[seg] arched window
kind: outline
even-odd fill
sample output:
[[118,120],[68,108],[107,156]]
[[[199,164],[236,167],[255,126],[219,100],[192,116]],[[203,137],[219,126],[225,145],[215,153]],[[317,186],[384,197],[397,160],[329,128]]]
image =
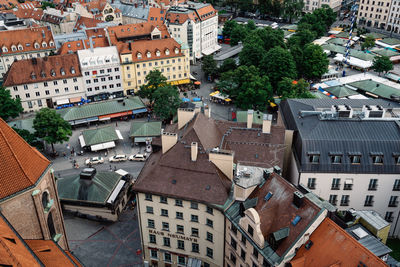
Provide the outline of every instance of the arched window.
[[47,191],[45,191],[42,195],[42,203],[43,209],[46,209],[47,205],[48,207],[49,199],[49,195]]
[[50,212],[48,216],[47,223],[51,238],[54,238],[56,234],[56,231],[54,225],[53,216],[53,212]]
[[147,58],[150,58],[151,57],[151,53],[149,52],[147,52],[146,56],[147,54]]
[[36,48],[34,49],[39,49],[40,47],[39,43],[35,42],[34,46]]
[[46,42],[42,42],[42,47],[45,48],[47,47],[47,43]]
[[160,51],[158,49],[156,52],[156,56],[159,57],[160,55]]
[[2,49],[3,52],[8,52],[8,51],[7,47],[3,46]]
[[166,55],[169,55],[170,53],[169,49],[166,49],[165,52]]
[[12,51],[16,51],[17,49],[18,48],[14,45],[11,46]]
[[177,48],[175,48],[175,54],[178,54],[179,53],[179,49]]
[[18,50],[22,51],[23,49],[23,47],[20,43],[18,46]]
[[137,53],[137,58],[140,59],[142,58],[142,54],[141,53]]
[[50,41],[49,44],[51,47],[54,46],[54,42],[52,41]]

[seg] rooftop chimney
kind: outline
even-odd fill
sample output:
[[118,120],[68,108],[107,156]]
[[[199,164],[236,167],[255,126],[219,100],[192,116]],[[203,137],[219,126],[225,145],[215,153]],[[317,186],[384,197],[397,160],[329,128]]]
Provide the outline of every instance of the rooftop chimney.
[[233,167],[234,151],[222,150],[218,148],[215,148],[209,152],[209,160],[218,167],[218,169],[222,171],[229,179],[233,180]]
[[80,179],[91,180],[93,179],[96,174],[96,169],[94,168],[84,168],[82,172],[80,174]]
[[271,127],[272,119],[272,115],[270,114],[264,114],[263,116],[262,133],[271,133]]
[[90,47],[90,51],[93,52],[93,43],[92,36],[90,36],[89,41]]
[[248,110],[247,113],[247,128],[252,128],[253,116],[254,110]]
[[170,149],[176,144],[178,139],[178,135],[174,133],[163,132],[161,136],[162,146],[162,152],[163,154],[167,152]]
[[300,208],[302,206],[304,198],[304,196],[301,192],[297,191],[296,190],[293,194],[293,204],[298,208]]
[[195,113],[194,109],[190,109],[180,108],[178,110],[178,129],[180,129],[183,127],[194,117]]
[[192,161],[196,161],[197,160],[198,150],[198,143],[196,142],[192,142],[191,145],[191,159]]
[[207,105],[204,107],[204,113],[207,118],[210,118],[211,116],[211,107]]

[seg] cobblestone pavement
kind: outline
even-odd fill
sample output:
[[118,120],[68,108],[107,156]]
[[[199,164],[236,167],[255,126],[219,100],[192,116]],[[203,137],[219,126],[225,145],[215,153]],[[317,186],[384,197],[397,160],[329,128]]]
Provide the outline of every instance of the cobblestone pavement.
[[65,223],[70,249],[75,256],[87,267],[95,266],[120,267],[130,267],[143,266],[142,256],[136,254],[137,250],[141,248],[141,243],[136,210],[132,210],[128,209],[121,214],[118,222],[112,223],[105,223],[93,221],[81,218],[77,218],[70,215],[65,215]]

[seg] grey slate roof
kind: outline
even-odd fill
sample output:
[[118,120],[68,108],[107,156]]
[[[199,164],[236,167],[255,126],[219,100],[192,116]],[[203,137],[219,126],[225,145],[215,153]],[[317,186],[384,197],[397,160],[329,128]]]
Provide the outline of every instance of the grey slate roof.
[[123,17],[127,17],[134,18],[142,20],[147,21],[148,16],[149,12],[149,5],[144,6],[140,5],[136,7],[132,4],[131,5],[123,3],[119,1],[116,1],[110,5],[114,7],[112,8],[116,8],[120,9]]
[[[289,99],[282,102],[280,106],[286,128],[295,131],[293,143],[293,148],[297,163],[300,172],[368,173],[400,173],[400,166],[395,164],[394,153],[400,153],[400,131],[399,126],[395,121],[347,119],[329,120],[320,120],[317,115],[312,115],[301,118],[298,111],[304,110],[313,111],[317,109],[330,109],[332,105],[341,105],[346,104],[354,108],[360,108],[364,105],[380,105],[384,108],[399,108],[398,104],[380,99],[369,99],[365,100],[351,99]],[[331,164],[330,153],[342,153],[342,164]],[[383,164],[372,164],[371,153],[383,153]],[[349,156],[352,153],[361,153],[361,164],[351,164]],[[320,154],[319,164],[312,164],[309,160],[309,152],[316,152]]]
[[[356,224],[346,229],[346,233],[347,232],[361,244],[370,251],[374,254],[379,257],[381,257],[391,252],[392,252],[392,250],[380,241],[370,232],[364,227],[360,224]],[[353,230],[357,229],[360,228],[367,233],[368,233],[368,236],[366,236],[360,239],[358,239],[357,235],[353,233]]]

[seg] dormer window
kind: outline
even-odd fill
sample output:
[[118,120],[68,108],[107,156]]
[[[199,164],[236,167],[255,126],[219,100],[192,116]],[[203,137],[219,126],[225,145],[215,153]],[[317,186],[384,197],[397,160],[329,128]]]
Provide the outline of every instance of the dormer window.
[[51,41],[49,42],[49,46],[52,46],[50,47],[54,46],[54,42],[52,41]]
[[2,49],[3,52],[8,52],[8,51],[7,47],[3,46]]
[[53,68],[50,73],[52,74],[50,75],[54,77],[55,75],[56,77],[56,73]]
[[314,152],[310,152],[312,153],[308,153],[309,161],[310,163],[315,164],[319,164],[320,158],[320,153]]
[[168,56],[170,53],[169,49],[166,49],[165,52],[166,55]]
[[34,46],[36,48],[34,49],[39,49],[40,47],[39,43],[35,42]]
[[156,52],[156,56],[159,57],[160,57],[160,51],[158,49]]
[[151,53],[149,52],[146,53],[147,58],[150,58],[151,57]]
[[46,42],[42,42],[42,47],[45,48],[47,47],[47,43]]
[[332,154],[330,155],[331,161],[331,163],[334,164],[338,164],[342,163],[342,155],[338,154]]
[[33,71],[31,74],[31,77],[33,80],[36,79],[36,75]]
[[71,67],[71,70],[70,70],[72,74],[75,74],[75,70],[74,67]]
[[41,77],[44,77],[42,78],[46,77],[46,73],[43,71],[41,71]]
[[23,47],[20,43],[18,46],[18,50],[21,51],[23,50]]
[[361,164],[361,154],[351,154],[350,156],[349,154],[350,163],[353,164]]
[[63,69],[62,67],[60,71],[61,75],[65,75],[65,72],[64,67]]
[[11,46],[12,51],[16,51],[17,49],[18,48],[14,45]]
[[[140,59],[142,58],[142,54],[141,53],[137,53],[137,58]],[[125,59],[128,60],[128,58]]]
[[177,48],[175,48],[175,54],[178,54],[179,53],[179,49]]
[[372,163],[378,165],[379,165],[383,164],[383,153],[371,153]]

